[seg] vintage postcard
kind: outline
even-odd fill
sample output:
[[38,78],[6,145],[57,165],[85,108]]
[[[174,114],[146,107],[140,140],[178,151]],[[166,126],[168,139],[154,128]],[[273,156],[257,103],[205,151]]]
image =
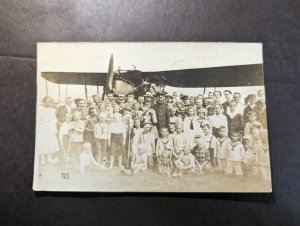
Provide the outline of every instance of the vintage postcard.
[[35,160],[33,190],[38,191],[128,192],[272,192],[269,148],[265,97],[262,43],[211,43],[189,42],[105,42],[103,43],[37,43],[37,94]]

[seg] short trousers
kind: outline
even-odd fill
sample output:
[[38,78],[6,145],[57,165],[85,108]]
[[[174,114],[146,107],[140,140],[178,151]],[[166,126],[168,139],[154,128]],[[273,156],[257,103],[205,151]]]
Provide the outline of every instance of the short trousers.
[[110,155],[113,156],[122,156],[123,152],[123,134],[116,134],[112,133],[111,136],[111,146]]
[[233,174],[233,169],[235,173],[235,175],[243,175],[242,171],[241,162],[239,161],[235,161],[227,160],[226,173],[231,174]]
[[96,137],[95,141],[97,150],[97,154],[100,155],[101,155],[106,158],[107,157],[108,149],[108,140],[106,139],[97,139]]

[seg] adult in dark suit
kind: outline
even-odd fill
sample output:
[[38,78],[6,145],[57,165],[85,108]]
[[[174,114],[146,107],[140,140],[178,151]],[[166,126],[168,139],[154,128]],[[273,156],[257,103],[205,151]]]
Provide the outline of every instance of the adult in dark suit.
[[224,112],[224,114],[228,112],[227,111],[230,105],[230,103],[232,92],[230,90],[226,90],[223,92],[225,99],[225,101],[222,105]]
[[163,127],[167,127],[169,123],[170,117],[169,113],[169,109],[167,105],[167,104],[164,103],[164,93],[158,93],[157,96],[157,102],[158,103],[154,104],[153,109],[155,110],[157,118],[157,128],[159,129]]

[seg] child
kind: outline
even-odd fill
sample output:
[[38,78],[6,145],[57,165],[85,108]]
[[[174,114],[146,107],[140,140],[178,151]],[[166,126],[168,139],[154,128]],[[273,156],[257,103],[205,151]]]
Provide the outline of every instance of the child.
[[193,148],[192,153],[195,157],[196,169],[195,168],[196,173],[198,173],[202,174],[211,170],[212,169],[210,161],[210,155],[209,150],[205,148],[205,143],[200,136],[197,136],[196,139],[196,146]]
[[118,158],[119,167],[120,167],[123,171],[124,167],[122,164],[122,158],[123,150],[125,145],[126,137],[126,127],[122,120],[122,115],[119,113],[114,113],[113,116],[113,121],[110,125],[111,139],[111,144],[110,163],[110,167],[108,168],[112,168],[114,163],[114,159],[116,155]]
[[139,171],[143,171],[147,170],[147,149],[146,147],[142,147],[140,146],[137,151],[137,153],[134,153],[133,156],[131,164],[131,169],[132,169],[134,174],[138,173]]
[[134,121],[133,131],[132,129],[133,133],[132,134],[132,139],[134,139],[134,137],[139,135],[139,134],[143,132],[143,128],[141,128],[141,125],[140,118],[135,118]]
[[192,147],[196,144],[195,143],[194,139],[196,135],[200,135],[203,136],[203,131],[201,127],[200,128],[200,123],[198,122],[198,118],[195,114],[195,108],[190,106],[188,109],[188,116],[184,119],[183,124],[183,129],[188,139],[188,144],[191,148]]
[[172,139],[175,133],[175,123],[169,123],[168,127],[169,129],[169,137]]
[[226,174],[233,174],[233,169],[236,176],[242,177],[243,172],[242,174],[241,162],[244,157],[244,149],[242,144],[239,140],[239,133],[237,132],[233,132],[231,135],[230,149],[228,153],[227,163],[226,170]]
[[172,157],[173,151],[174,149],[172,140],[167,136],[169,135],[168,128],[164,127],[163,126],[160,130],[161,137],[159,139],[158,137],[156,148],[156,153],[159,169],[159,173],[160,171],[161,175],[166,175],[170,176],[172,168]]
[[261,130],[256,128],[257,127],[252,127],[251,130],[251,136],[250,145],[252,148],[256,156],[256,163],[258,167],[259,165],[260,173],[261,173],[264,180],[269,182],[270,180],[271,182],[270,167],[269,152],[267,148],[264,145],[262,141],[260,136],[261,134]]
[[203,127],[204,136],[203,139],[205,143],[205,149],[209,151],[210,157],[210,162],[212,166],[216,166],[216,154],[218,145],[218,141],[217,141],[216,137],[211,134],[210,126],[207,124],[206,123]]
[[105,168],[105,165],[107,161],[108,146],[110,146],[110,139],[111,137],[109,125],[107,122],[107,114],[106,114],[102,112],[98,116],[98,124],[97,122],[94,128],[94,133],[96,146],[97,152],[97,160],[100,165],[101,168]]
[[214,106],[214,108],[215,114],[209,119],[211,119],[212,131],[214,136],[217,136],[218,134],[218,130],[221,126],[226,128],[226,133],[228,133],[228,125],[227,118],[222,112],[222,106],[219,104],[218,104]]
[[[184,151],[184,147],[187,145],[187,141],[186,137],[182,131],[182,125],[180,124],[178,124],[174,127],[176,128],[176,132],[173,136],[173,142],[174,150],[172,158],[174,163],[177,159],[178,161],[179,156],[181,156]],[[177,166],[176,168],[176,164],[175,167],[174,172],[172,176],[177,177],[179,172]]]
[[219,129],[219,136],[217,139],[218,143],[216,155],[218,168],[220,172],[225,172],[228,153],[231,147],[230,146],[230,138],[227,137],[227,132],[225,127],[221,126]]
[[177,109],[175,107],[171,107],[173,108],[170,108],[170,120],[169,118],[170,123],[179,124],[183,123],[182,122],[182,118],[177,116],[176,113],[177,113]]
[[83,141],[84,123],[81,119],[81,113],[77,111],[75,111],[73,117],[73,121],[71,122],[70,131],[70,139],[71,137],[70,144],[70,148],[69,148],[71,160],[73,165],[77,165],[78,163],[78,158],[82,148]]
[[[255,162],[256,158],[255,154],[250,146],[250,137],[245,137],[245,135],[243,139],[244,153],[244,157],[242,161],[242,165],[243,177],[246,178],[249,174],[251,171],[251,170],[255,169]],[[255,173],[256,175],[256,172]]]
[[251,134],[250,132],[251,128],[255,127],[259,129],[262,129],[262,126],[260,122],[256,121],[256,113],[252,111],[249,111],[247,117],[248,115],[249,123],[248,121],[245,125],[244,134],[244,136],[250,136]]
[[70,144],[70,136],[71,122],[73,115],[69,113],[67,113],[66,116],[66,120],[61,126],[59,132],[59,140],[63,153],[64,160],[66,163],[69,159],[68,152]]
[[174,163],[178,171],[179,171],[178,176],[178,177],[182,177],[183,173],[184,172],[188,171],[193,172],[195,171],[195,159],[192,153],[191,152],[191,148],[188,146],[186,146],[184,150],[184,151]]
[[89,142],[85,142],[83,145],[83,149],[82,152],[79,157],[80,167],[80,173],[82,176],[85,172],[86,165],[87,166],[93,164],[99,167],[101,166],[96,162],[96,161],[91,151],[91,144]]
[[154,135],[150,132],[151,127],[150,123],[145,123],[143,126],[143,131],[134,137],[132,146],[133,154],[133,155],[137,154],[139,149],[142,148],[146,150],[148,161],[147,161],[150,168],[153,167],[154,163],[153,162],[153,154],[155,150],[155,139]]
[[97,112],[95,107],[90,107],[89,112],[89,114],[86,118],[85,125],[85,129],[83,135],[84,141],[87,142],[91,143],[92,147],[92,151],[94,155],[96,151],[95,145],[94,128],[94,127],[97,122]]
[[197,113],[198,117],[198,121],[200,125],[200,126],[203,130],[204,125],[209,125],[209,127],[211,127],[211,123],[209,119],[207,118],[206,117],[206,112],[207,112],[205,108],[199,108],[197,111],[198,115]]

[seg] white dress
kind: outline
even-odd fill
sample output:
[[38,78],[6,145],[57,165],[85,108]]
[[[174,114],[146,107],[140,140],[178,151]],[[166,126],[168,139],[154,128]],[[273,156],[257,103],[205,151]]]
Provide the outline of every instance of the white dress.
[[48,108],[43,106],[39,106],[41,107],[38,107],[38,114],[39,116],[37,120],[36,143],[36,149],[39,154],[48,154],[53,153],[59,151],[59,147],[57,135],[57,120],[55,112],[55,109],[50,107]]

